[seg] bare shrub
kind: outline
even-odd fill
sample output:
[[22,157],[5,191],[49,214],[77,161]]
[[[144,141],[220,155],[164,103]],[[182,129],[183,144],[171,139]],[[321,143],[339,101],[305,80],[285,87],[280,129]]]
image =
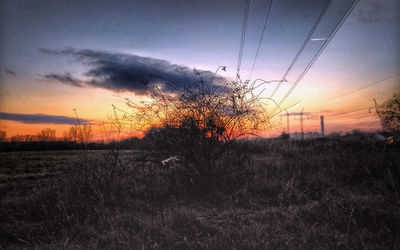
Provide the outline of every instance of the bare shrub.
[[124,119],[130,123],[130,128],[136,131],[146,131],[144,139],[157,165],[164,158],[177,155],[182,163],[174,172],[186,187],[197,192],[206,192],[218,186],[229,187],[233,182],[240,183],[239,177],[244,178],[244,171],[245,153],[240,151],[236,146],[238,139],[248,136],[256,135],[262,130],[269,127],[269,117],[267,113],[265,104],[256,92],[265,82],[259,84],[246,82],[230,82],[223,79],[204,79],[198,72],[198,81],[188,83],[184,85],[178,85],[168,82],[171,87],[164,91],[162,87],[156,85],[148,101],[142,101],[139,105],[127,99],[127,104],[132,109],[130,113],[124,112]]

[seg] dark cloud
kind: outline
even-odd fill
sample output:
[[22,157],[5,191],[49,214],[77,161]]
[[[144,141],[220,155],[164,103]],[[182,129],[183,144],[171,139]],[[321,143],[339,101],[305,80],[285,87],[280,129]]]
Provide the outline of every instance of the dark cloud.
[[72,76],[68,73],[62,74],[57,74],[51,73],[53,74],[49,74],[42,76],[47,80],[55,80],[64,84],[71,85],[77,87],[84,87],[83,82],[80,80]]
[[[16,121],[28,124],[68,124],[73,125],[77,124],[77,119],[72,117],[60,116],[41,114],[24,114],[8,113],[0,112],[0,120],[9,120]],[[80,119],[80,123],[85,125],[89,125],[93,123],[92,122],[91,120]]]
[[13,75],[15,76],[16,74],[13,70],[6,68],[5,71],[6,74]]
[[[388,0],[386,1],[378,0],[365,1],[364,4],[359,6],[355,12],[355,16],[361,21],[366,22],[395,22],[400,20],[400,15],[397,11],[397,8],[390,7],[395,5],[397,0]],[[395,4],[388,4],[388,2],[392,2]]]
[[86,86],[99,87],[119,92],[124,91],[130,91],[142,95],[147,94],[154,84],[160,84],[165,91],[170,91],[175,88],[183,86],[200,80],[200,75],[204,80],[214,84],[222,79],[210,71],[194,70],[184,66],[176,65],[164,60],[128,54],[89,50],[77,50],[73,48],[69,48],[62,50],[41,49],[42,52],[49,54],[71,56],[88,68],[84,75],[89,79],[84,81],[73,78],[69,75],[50,74],[46,77],[76,86],[82,86],[83,81]]

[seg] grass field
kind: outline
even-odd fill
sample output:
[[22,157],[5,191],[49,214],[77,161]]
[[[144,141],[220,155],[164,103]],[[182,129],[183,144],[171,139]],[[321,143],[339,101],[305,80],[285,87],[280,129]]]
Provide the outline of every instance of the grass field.
[[138,164],[142,151],[90,151],[82,155],[82,151],[24,152],[1,153],[1,173],[0,248],[89,249],[105,248],[110,249],[339,249],[400,249],[400,174],[400,147],[367,140],[339,139],[297,142],[281,141],[264,141],[252,142],[242,149],[250,153],[245,166],[248,170],[241,184],[229,190],[213,190],[205,195],[199,196],[173,189],[173,182],[170,175],[145,163]]

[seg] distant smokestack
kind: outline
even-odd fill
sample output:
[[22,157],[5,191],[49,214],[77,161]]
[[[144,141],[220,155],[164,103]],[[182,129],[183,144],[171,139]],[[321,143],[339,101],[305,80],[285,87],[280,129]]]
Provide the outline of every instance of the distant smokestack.
[[324,116],[322,116],[324,115],[320,116],[321,122],[321,135],[324,136]]

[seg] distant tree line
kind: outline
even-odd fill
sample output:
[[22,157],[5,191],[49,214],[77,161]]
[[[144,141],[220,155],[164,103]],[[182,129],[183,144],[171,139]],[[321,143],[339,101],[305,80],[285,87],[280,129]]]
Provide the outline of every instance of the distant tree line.
[[118,141],[103,142],[103,141],[83,143],[76,141],[57,140],[37,141],[0,141],[0,151],[4,152],[13,151],[35,151],[58,150],[81,150],[82,148],[86,150],[103,150],[119,148],[120,149],[145,149],[146,147],[144,142],[141,138],[133,137],[131,138],[125,139]]
[[[35,135],[21,135],[17,134],[17,135],[11,137],[11,142],[38,142],[61,141],[65,141],[90,143],[93,139],[92,131],[92,127],[89,125],[85,125],[81,126],[73,126],[71,127],[63,133],[63,137],[59,138],[56,137],[56,133],[55,129],[47,128],[42,129],[40,132]],[[0,141],[5,141],[5,131],[0,131]]]
[[[56,133],[55,129],[45,128],[35,135],[16,135],[11,137],[9,141],[6,138],[6,131],[0,131],[0,151],[23,151],[56,150],[78,150],[84,148],[84,149],[95,150],[105,149],[109,148],[112,144],[101,142],[93,142],[92,126],[88,125],[84,125],[82,126],[73,126],[64,132],[62,137],[56,137]],[[120,142],[121,146],[128,147],[128,145],[123,144]]]

